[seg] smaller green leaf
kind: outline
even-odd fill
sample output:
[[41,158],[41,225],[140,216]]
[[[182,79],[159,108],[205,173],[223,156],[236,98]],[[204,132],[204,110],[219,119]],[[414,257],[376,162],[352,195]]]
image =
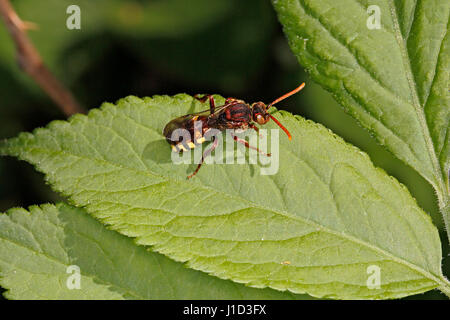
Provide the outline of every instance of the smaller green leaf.
[[[256,289],[213,277],[200,272],[185,268],[183,264],[175,262],[157,253],[148,252],[144,247],[137,246],[129,239],[105,228],[81,209],[62,204],[31,207],[29,212],[18,208],[9,210],[7,214],[0,214],[0,286],[10,290],[3,294],[9,299],[299,299],[308,297],[267,289]],[[67,273],[68,266],[78,265],[81,274],[80,289],[69,289],[66,283],[74,273]]]

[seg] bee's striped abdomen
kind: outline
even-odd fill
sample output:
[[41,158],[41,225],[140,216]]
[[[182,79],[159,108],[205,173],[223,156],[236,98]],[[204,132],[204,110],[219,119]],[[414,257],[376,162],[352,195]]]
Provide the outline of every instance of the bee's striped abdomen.
[[191,141],[186,142],[182,141],[171,145],[173,152],[177,152],[178,153],[183,151],[187,151],[196,147],[196,145]]
[[204,136],[204,133],[205,133],[210,129],[204,128],[207,130],[205,130],[203,134],[202,132],[198,130],[194,130],[192,127],[190,131],[189,129],[191,139],[184,141],[174,142],[176,141],[171,141],[172,148],[173,152],[178,152],[187,151],[193,149],[197,146],[202,144],[207,141],[206,140]]

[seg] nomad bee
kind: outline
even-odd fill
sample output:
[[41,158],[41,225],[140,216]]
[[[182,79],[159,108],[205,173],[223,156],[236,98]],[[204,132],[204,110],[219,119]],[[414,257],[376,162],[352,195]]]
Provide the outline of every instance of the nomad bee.
[[[212,95],[204,95],[202,98],[197,95],[193,97],[202,102],[209,100],[210,109],[201,112],[185,115],[174,119],[167,124],[163,130],[163,134],[171,146],[174,152],[180,152],[192,149],[206,141],[205,136],[212,128],[220,130],[233,129],[237,129],[243,131],[250,128],[258,132],[258,128],[254,123],[261,125],[265,124],[271,119],[285,132],[291,141],[291,136],[288,130],[276,119],[272,115],[267,112],[270,107],[303,89],[306,83],[302,83],[301,85],[292,91],[280,97],[268,105],[261,102],[256,102],[250,105],[242,100],[231,98],[227,98],[224,105],[216,107],[214,99]],[[188,178],[193,177],[199,170],[204,160],[218,145],[218,140],[214,138],[212,146],[204,152],[201,160],[196,169]],[[177,129],[186,129],[190,134],[191,139],[184,139],[182,137],[176,141],[172,140],[172,133]],[[239,138],[232,133],[233,139],[249,148],[262,153],[257,147],[250,146],[247,141]],[[198,124],[201,124],[201,130],[196,129]],[[270,156],[270,154],[265,155]]]

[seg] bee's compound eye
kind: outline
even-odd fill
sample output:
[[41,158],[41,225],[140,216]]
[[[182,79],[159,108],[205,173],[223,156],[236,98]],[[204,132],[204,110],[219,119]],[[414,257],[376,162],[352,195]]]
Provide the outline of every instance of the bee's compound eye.
[[264,118],[261,114],[258,114],[256,118],[257,123],[261,125],[265,124],[266,122]]

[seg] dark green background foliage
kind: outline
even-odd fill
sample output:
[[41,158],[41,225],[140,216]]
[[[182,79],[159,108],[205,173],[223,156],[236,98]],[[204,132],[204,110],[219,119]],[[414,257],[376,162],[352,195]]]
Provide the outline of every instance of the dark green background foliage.
[[[424,179],[377,144],[350,116],[346,115],[329,94],[311,81],[299,65],[290,50],[270,2],[259,0],[152,0],[109,0],[85,1],[45,0],[38,4],[31,0],[17,0],[12,2],[22,18],[37,23],[40,29],[29,33],[50,69],[69,87],[83,106],[95,108],[105,101],[114,102],[118,99],[130,95],[142,97],[156,94],[199,93],[213,93],[241,98],[249,102],[256,101],[269,102],[305,81],[307,85],[303,92],[283,102],[277,107],[322,124],[367,153],[375,164],[407,186],[422,208],[432,216],[433,221],[440,231],[442,239],[446,239],[432,188]],[[0,30],[0,139],[16,136],[20,132],[44,126],[53,119],[66,118],[47,96],[16,66],[13,45],[2,24]],[[1,157],[0,162],[0,213],[14,206],[23,207],[48,202],[54,203],[62,199],[43,183],[43,177],[28,164],[11,158]],[[78,4],[82,11],[82,29],[69,31],[65,27],[67,5]],[[444,274],[449,274],[448,241],[444,240]],[[411,298],[444,298],[437,290]]]

